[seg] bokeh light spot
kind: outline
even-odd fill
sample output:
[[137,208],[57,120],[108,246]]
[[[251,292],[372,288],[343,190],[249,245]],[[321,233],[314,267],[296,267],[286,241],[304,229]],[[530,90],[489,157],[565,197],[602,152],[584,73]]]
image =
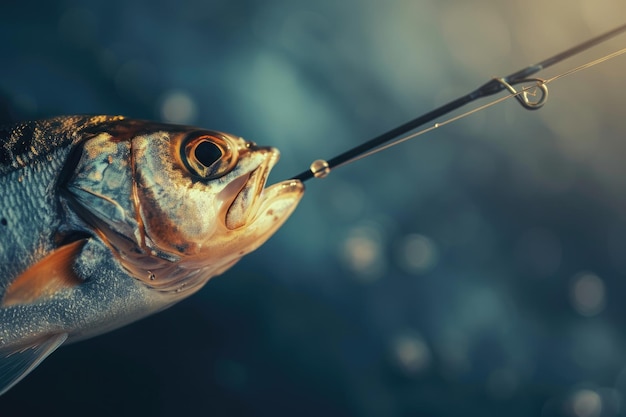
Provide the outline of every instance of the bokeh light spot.
[[161,116],[165,122],[176,123],[182,124],[194,122],[197,112],[195,103],[187,93],[180,91],[171,91],[164,98],[161,105]]
[[570,401],[572,415],[576,417],[600,417],[602,410],[602,399],[599,394],[592,390],[588,389],[582,389],[575,392],[572,396]]
[[580,273],[573,278],[570,287],[570,301],[575,310],[581,315],[589,317],[599,314],[605,308],[605,287],[601,278],[594,274],[590,273]]
[[392,350],[393,356],[398,367],[407,374],[411,375],[415,375],[426,370],[430,366],[431,358],[431,354],[430,350],[422,338],[416,335],[407,333],[396,336],[392,342]]
[[375,228],[366,226],[354,228],[342,244],[342,258],[348,269],[354,272],[356,277],[365,282],[377,280],[383,274],[385,264],[382,252],[381,241],[381,237]]
[[439,257],[438,249],[432,239],[420,234],[410,234],[405,236],[399,247],[398,253],[399,261],[402,267],[409,272],[416,274],[421,274],[429,271],[437,264]]

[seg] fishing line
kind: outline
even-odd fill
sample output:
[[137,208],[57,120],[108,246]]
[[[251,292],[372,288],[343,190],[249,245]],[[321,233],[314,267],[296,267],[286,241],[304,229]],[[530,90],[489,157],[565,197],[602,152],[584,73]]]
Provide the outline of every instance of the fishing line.
[[[329,160],[315,160],[307,170],[292,178],[301,181],[305,181],[314,177],[319,178],[326,177],[332,169],[358,160],[374,154],[478,112],[512,98],[516,98],[523,107],[529,110],[535,110],[541,108],[548,99],[548,84],[562,78],[609,60],[626,53],[626,48],[622,49],[559,74],[548,79],[534,78],[530,76],[546,68],[584,51],[626,31],[626,24],[612,30],[573,47],[538,63],[527,67],[504,77],[494,78],[475,90],[400,126],[376,137]],[[492,101],[488,103],[406,136],[398,137],[480,98],[496,94],[505,90],[509,91],[508,95]],[[527,84],[517,91],[514,85]]]

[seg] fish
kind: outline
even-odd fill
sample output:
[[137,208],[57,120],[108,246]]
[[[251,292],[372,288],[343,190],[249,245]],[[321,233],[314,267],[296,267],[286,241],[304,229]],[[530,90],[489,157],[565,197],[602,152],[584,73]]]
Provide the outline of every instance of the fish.
[[7,392],[61,345],[89,338],[115,329],[165,309],[196,292],[213,277],[222,274],[247,254],[258,248],[277,231],[295,209],[304,193],[303,182],[293,179],[266,186],[269,173],[280,157],[277,149],[260,146],[233,135],[194,127],[100,115],[96,116],[67,116],[31,121],[0,127],[0,394]]

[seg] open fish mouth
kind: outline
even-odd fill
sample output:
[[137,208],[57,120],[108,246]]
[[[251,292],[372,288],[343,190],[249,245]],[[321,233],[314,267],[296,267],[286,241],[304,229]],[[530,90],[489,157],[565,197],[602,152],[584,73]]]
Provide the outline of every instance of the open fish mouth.
[[290,180],[284,181],[265,188],[266,183],[270,172],[273,167],[278,161],[280,155],[277,149],[269,147],[264,149],[267,153],[265,160],[256,168],[248,174],[248,178],[228,209],[225,221],[226,227],[231,230],[239,228],[253,221],[262,213],[266,206],[270,206],[283,195],[290,194],[294,191],[301,191],[302,185],[300,181]]

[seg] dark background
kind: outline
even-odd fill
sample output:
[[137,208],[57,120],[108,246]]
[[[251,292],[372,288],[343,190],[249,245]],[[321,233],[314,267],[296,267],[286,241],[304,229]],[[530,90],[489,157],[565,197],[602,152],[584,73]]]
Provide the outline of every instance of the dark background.
[[[512,100],[311,182],[297,212],[268,243],[192,297],[162,313],[98,338],[62,348],[0,400],[0,416],[461,416],[543,416],[602,417],[626,415],[626,170],[626,114],[626,56],[551,83],[550,101],[541,111],[528,113]],[[281,180],[304,170],[313,159],[330,157],[484,83],[492,76],[505,75],[623,23],[626,10],[622,0],[512,0],[389,0],[267,0],[199,0],[136,2],[69,1],[7,4],[0,6],[0,92],[3,118],[35,118],[78,113],[114,114],[195,125],[236,134],[282,151],[282,159],[269,181]],[[546,72],[546,78],[626,46],[625,35]]]

